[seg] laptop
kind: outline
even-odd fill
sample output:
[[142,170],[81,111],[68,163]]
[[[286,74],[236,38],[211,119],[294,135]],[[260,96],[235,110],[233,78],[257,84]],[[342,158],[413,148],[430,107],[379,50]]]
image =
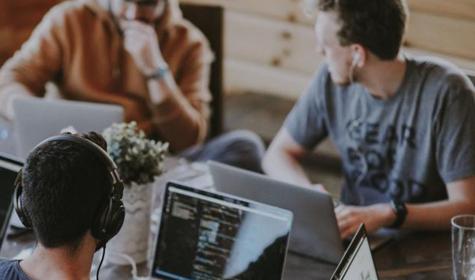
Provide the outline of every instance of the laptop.
[[361,224],[357,232],[354,236],[332,276],[330,280],[379,280],[374,262],[370,246],[364,225],[365,224]]
[[201,190],[171,182],[166,186],[158,235],[155,244],[155,250],[151,272],[151,279],[178,279],[182,280],[193,279],[282,279],[293,215],[290,211],[221,193]]
[[22,98],[13,100],[14,124],[14,130],[16,134],[17,142],[17,155],[21,158],[25,158],[36,145],[43,140],[51,136],[59,134],[61,130],[67,127],[73,127],[75,130],[84,132],[93,131],[101,132],[112,124],[122,122],[123,120],[123,108],[117,105],[103,104],[84,102],[60,100],[55,100],[40,98]]
[[14,191],[14,182],[16,178],[18,172],[23,165],[21,161],[9,155],[0,153],[0,250],[1,250],[3,241],[7,230],[10,218],[13,212],[13,206],[12,199]]
[[334,209],[334,204],[331,196],[309,188],[290,184],[272,179],[267,176],[211,161],[208,164],[214,183],[216,190],[238,196],[258,201],[293,211],[294,216],[294,220],[289,248],[290,251],[336,264],[340,259],[343,253],[343,245],[336,219]]
[[12,134],[12,123],[7,119],[0,115],[0,153],[15,154],[15,139],[13,139]]

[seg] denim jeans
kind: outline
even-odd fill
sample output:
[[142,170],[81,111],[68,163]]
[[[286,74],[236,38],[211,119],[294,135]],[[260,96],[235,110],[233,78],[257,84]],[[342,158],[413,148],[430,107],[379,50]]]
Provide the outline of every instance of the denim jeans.
[[204,144],[192,147],[184,151],[179,155],[191,161],[206,161],[211,160],[248,170],[260,173],[263,173],[261,166],[261,161],[265,151],[265,148],[262,140],[253,132],[245,130],[237,130],[219,136],[210,140]]

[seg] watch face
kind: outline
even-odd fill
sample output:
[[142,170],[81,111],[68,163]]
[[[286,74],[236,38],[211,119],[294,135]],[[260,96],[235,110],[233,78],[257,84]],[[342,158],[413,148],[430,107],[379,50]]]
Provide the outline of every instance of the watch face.
[[164,77],[169,71],[169,70],[168,66],[164,65],[163,65],[161,66],[160,66],[154,71],[145,78],[150,79],[160,79]]

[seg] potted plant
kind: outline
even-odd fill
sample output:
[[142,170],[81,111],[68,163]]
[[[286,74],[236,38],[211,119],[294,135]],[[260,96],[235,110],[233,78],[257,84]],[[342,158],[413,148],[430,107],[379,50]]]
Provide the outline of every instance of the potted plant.
[[108,261],[120,264],[126,264],[128,261],[119,255],[124,254],[132,258],[138,263],[145,261],[147,259],[148,245],[148,237],[150,230],[150,218],[152,206],[154,179],[161,174],[163,170],[163,162],[168,151],[168,143],[157,142],[153,140],[147,139],[143,131],[139,130],[135,122],[115,124],[103,131],[103,135],[108,144],[108,153],[117,165],[119,172],[124,183],[124,193],[123,198],[126,214],[123,226],[117,235],[110,242],[108,248]]

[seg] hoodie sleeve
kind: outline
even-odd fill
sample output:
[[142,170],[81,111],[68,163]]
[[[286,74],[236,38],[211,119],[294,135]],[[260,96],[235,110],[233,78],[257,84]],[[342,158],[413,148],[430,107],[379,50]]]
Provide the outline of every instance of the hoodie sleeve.
[[178,151],[191,146],[202,142],[206,138],[208,127],[209,111],[209,104],[211,100],[211,95],[209,89],[210,66],[213,59],[213,54],[203,36],[203,41],[195,42],[189,46],[183,60],[180,75],[174,78],[182,94],[172,95],[159,104],[155,105],[156,119],[156,126],[160,135],[172,144],[173,150]]

